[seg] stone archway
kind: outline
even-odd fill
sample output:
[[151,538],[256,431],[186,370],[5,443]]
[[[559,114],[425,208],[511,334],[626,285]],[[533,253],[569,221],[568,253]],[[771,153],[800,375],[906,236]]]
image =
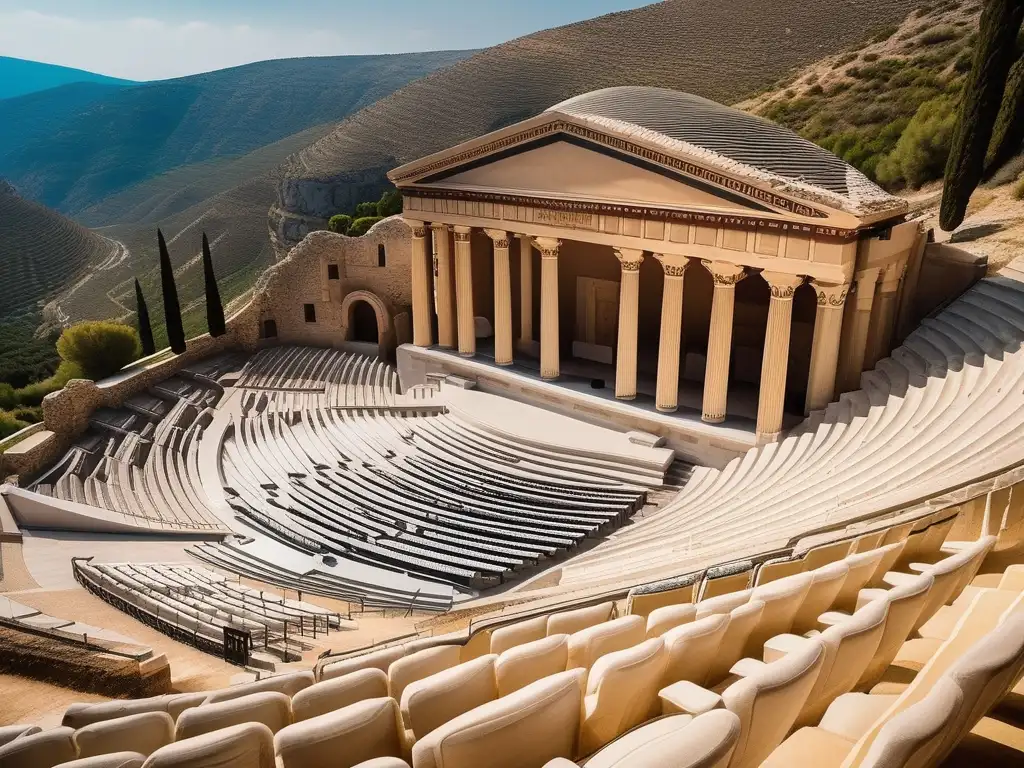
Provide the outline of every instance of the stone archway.
[[[346,341],[369,344],[377,344],[382,355],[386,353],[392,345],[393,337],[393,322],[391,313],[385,301],[374,293],[364,290],[356,290],[346,294],[341,303],[341,315],[344,325],[344,337]],[[376,322],[376,339],[370,340],[369,334],[364,327],[368,315],[367,306],[371,309]]]

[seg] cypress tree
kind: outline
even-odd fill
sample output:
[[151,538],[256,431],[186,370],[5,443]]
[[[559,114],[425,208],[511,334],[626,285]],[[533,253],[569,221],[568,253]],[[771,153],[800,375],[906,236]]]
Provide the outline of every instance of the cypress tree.
[[162,232],[158,228],[158,241],[160,256],[161,279],[165,316],[166,328],[171,349],[176,354],[181,354],[187,349],[172,264]]
[[1011,68],[1008,75],[1001,107],[994,126],[993,134],[986,159],[985,176],[989,176],[1024,147],[1024,53]]
[[204,275],[207,322],[209,332],[212,337],[222,336],[226,331],[224,314],[213,266],[211,254],[206,233],[202,233],[202,248]]
[[994,125],[1003,97],[1008,72],[1016,56],[1016,40],[1024,13],[1024,4],[1019,0],[988,0],[981,14],[978,37],[972,67],[965,85],[960,110],[951,141],[951,148],[945,172],[943,196],[940,207],[940,226],[947,231],[955,229],[963,220],[970,197],[982,177],[986,156]]
[[138,327],[141,343],[141,353],[144,358],[155,353],[155,346],[148,309],[140,284],[137,277],[134,282],[137,308],[137,319]]

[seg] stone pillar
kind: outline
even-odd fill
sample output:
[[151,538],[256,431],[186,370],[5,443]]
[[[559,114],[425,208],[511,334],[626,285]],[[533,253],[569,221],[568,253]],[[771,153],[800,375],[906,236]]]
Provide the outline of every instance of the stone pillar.
[[616,364],[616,379],[615,394],[618,399],[631,400],[636,397],[637,377],[638,294],[639,290],[639,269],[643,259],[642,250],[615,248],[615,254],[621,265]]
[[541,255],[541,288],[540,371],[542,379],[556,379],[559,375],[560,356],[559,343],[558,271],[558,252],[561,242],[555,238],[537,237],[534,242]]
[[509,234],[504,231],[487,229],[486,233],[493,241],[494,307],[495,356],[495,362],[499,365],[511,365],[513,361],[511,285],[509,248]]
[[756,432],[758,441],[762,442],[774,440],[782,428],[794,291],[803,282],[799,276],[765,271],[761,274],[769,284],[771,292],[762,363]]
[[471,227],[456,226],[454,234],[456,270],[456,292],[458,336],[458,352],[464,356],[473,356],[475,352],[475,330],[471,252]]
[[720,423],[726,419],[732,332],[734,319],[735,286],[745,275],[744,266],[723,262],[704,262],[714,278],[714,287],[710,322],[707,358],[705,372],[702,411],[702,420],[708,423]]
[[533,245],[529,236],[524,234],[515,234],[519,241],[520,279],[520,327],[519,338],[521,342],[533,342]]
[[854,302],[849,311],[849,316],[843,328],[838,379],[840,392],[849,391],[858,388],[860,373],[863,371],[876,284],[880,268],[870,268],[857,273],[854,282]]
[[433,343],[430,304],[430,284],[428,273],[430,267],[431,255],[426,236],[428,230],[422,221],[406,220],[413,232],[411,273],[412,289],[413,345],[429,348]]
[[906,274],[903,279],[897,315],[896,331],[897,339],[901,341],[906,338],[913,329],[912,325],[914,318],[914,308],[923,260],[928,241],[928,234],[922,231],[918,233],[917,237],[909,255]]
[[897,297],[900,284],[906,269],[906,260],[888,264],[883,273],[880,286],[874,303],[863,368],[873,368],[877,361],[888,354],[892,339],[897,306]]
[[449,235],[449,226],[445,224],[432,224],[434,246],[435,302],[438,321],[438,345],[445,348],[453,348],[455,344],[455,335],[452,308],[452,276]]
[[678,404],[679,364],[682,318],[683,280],[689,258],[668,254],[653,254],[662,264],[664,274],[656,394],[656,407],[659,411],[668,412],[676,411]]
[[811,412],[825,407],[834,398],[844,306],[849,284],[831,285],[814,281],[812,284],[815,289],[817,297],[817,305],[805,404],[805,416]]

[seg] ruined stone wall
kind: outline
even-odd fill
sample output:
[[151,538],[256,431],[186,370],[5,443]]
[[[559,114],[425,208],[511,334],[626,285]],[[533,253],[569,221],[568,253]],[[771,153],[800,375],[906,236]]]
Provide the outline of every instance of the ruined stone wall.
[[[264,273],[254,288],[250,319],[255,319],[257,333],[268,319],[276,324],[277,340],[264,338],[261,343],[281,343],[340,346],[348,339],[352,298],[365,298],[377,312],[382,352],[387,353],[407,338],[408,312],[411,301],[410,285],[411,231],[400,217],[391,217],[378,223],[364,236],[355,238],[325,231],[310,232],[287,256]],[[316,321],[306,321],[305,305],[313,305]],[[382,245],[384,266],[380,266]]]

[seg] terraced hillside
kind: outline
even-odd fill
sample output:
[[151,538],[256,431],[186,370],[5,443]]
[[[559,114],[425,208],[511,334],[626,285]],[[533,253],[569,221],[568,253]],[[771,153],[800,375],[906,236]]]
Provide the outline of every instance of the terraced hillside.
[[[101,91],[68,86],[51,94],[38,94],[0,101],[0,121],[8,126],[0,131],[0,173],[20,188],[25,196],[67,213],[76,213],[117,192],[179,166],[243,154],[316,125],[336,121],[372,103],[414,79],[466,57],[471,52],[449,51],[393,55],[302,58],[262,62],[181,78]],[[70,114],[64,105],[68,99],[78,100],[80,107]]]
[[[572,95],[602,87],[627,84],[663,86],[691,92],[729,104],[774,82],[788,71],[850,46],[899,21],[918,3],[908,0],[827,0],[808,13],[808,5],[800,0],[717,2],[702,0],[673,0],[533,34],[486,50],[454,66],[413,83],[341,123],[335,131],[291,158],[278,192],[280,209],[288,213],[327,218],[348,198],[347,188],[373,180],[382,185],[385,171],[401,163],[530,116]],[[286,219],[279,229],[289,231]]]
[[70,279],[75,279],[87,265],[116,259],[121,251],[120,244],[89,230],[45,207],[21,198],[12,186],[0,179],[0,318],[7,318],[30,312]]

